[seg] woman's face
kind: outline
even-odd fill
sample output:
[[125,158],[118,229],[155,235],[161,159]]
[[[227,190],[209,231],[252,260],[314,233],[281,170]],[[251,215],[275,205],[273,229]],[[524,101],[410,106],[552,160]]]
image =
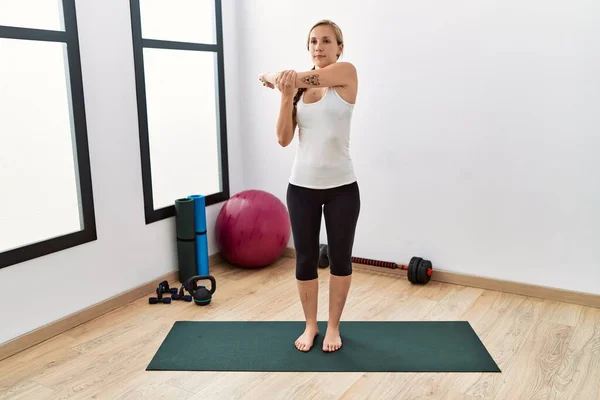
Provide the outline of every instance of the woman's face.
[[334,29],[328,25],[321,25],[314,28],[310,33],[309,46],[309,51],[314,65],[319,69],[336,62],[340,53],[341,55],[342,46],[337,44],[337,41]]

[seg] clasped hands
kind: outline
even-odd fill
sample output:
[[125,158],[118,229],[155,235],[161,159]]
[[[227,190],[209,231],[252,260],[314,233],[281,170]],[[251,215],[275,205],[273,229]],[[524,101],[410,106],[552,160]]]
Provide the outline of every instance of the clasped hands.
[[259,79],[262,82],[263,86],[273,89],[276,87],[284,94],[294,94],[296,84],[295,84],[297,73],[293,70],[287,70],[280,72],[272,72],[260,74]]

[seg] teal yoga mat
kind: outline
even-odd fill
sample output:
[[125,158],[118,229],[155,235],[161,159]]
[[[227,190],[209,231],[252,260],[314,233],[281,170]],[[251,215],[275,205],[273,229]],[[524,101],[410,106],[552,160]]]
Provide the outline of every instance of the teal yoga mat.
[[314,347],[308,352],[301,352],[294,347],[295,340],[304,331],[304,321],[178,321],[173,326],[148,366],[146,370],[179,371],[267,371],[326,372],[501,372],[468,322],[462,321],[441,322],[435,321],[345,321],[341,324],[343,347],[335,353],[322,352],[322,342],[326,329],[326,322],[319,322],[320,335],[316,338]]
[[196,250],[196,272],[198,275],[205,276],[209,275],[209,261],[207,237],[206,210],[206,198],[202,195],[191,195],[188,197],[194,201],[194,215],[196,240],[195,244]]

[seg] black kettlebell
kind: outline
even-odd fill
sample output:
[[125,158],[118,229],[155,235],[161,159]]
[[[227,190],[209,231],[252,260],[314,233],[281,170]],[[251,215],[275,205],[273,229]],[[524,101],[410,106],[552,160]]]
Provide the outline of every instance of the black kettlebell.
[[[210,275],[198,275],[190,278],[187,282],[187,289],[189,293],[193,296],[194,303],[199,306],[204,306],[209,304],[216,289],[216,281],[214,277]],[[211,289],[209,290],[204,286],[198,286],[196,282],[207,279],[211,281]]]

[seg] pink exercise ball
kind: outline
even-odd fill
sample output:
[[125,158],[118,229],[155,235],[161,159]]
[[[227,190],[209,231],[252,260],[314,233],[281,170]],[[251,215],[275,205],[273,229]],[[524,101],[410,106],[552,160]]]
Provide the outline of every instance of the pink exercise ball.
[[276,196],[261,190],[246,190],[235,195],[225,202],[217,217],[215,229],[216,240],[222,256],[231,264],[246,268],[258,268],[271,264],[281,256],[287,245],[291,234],[291,226],[288,212],[285,206]]

